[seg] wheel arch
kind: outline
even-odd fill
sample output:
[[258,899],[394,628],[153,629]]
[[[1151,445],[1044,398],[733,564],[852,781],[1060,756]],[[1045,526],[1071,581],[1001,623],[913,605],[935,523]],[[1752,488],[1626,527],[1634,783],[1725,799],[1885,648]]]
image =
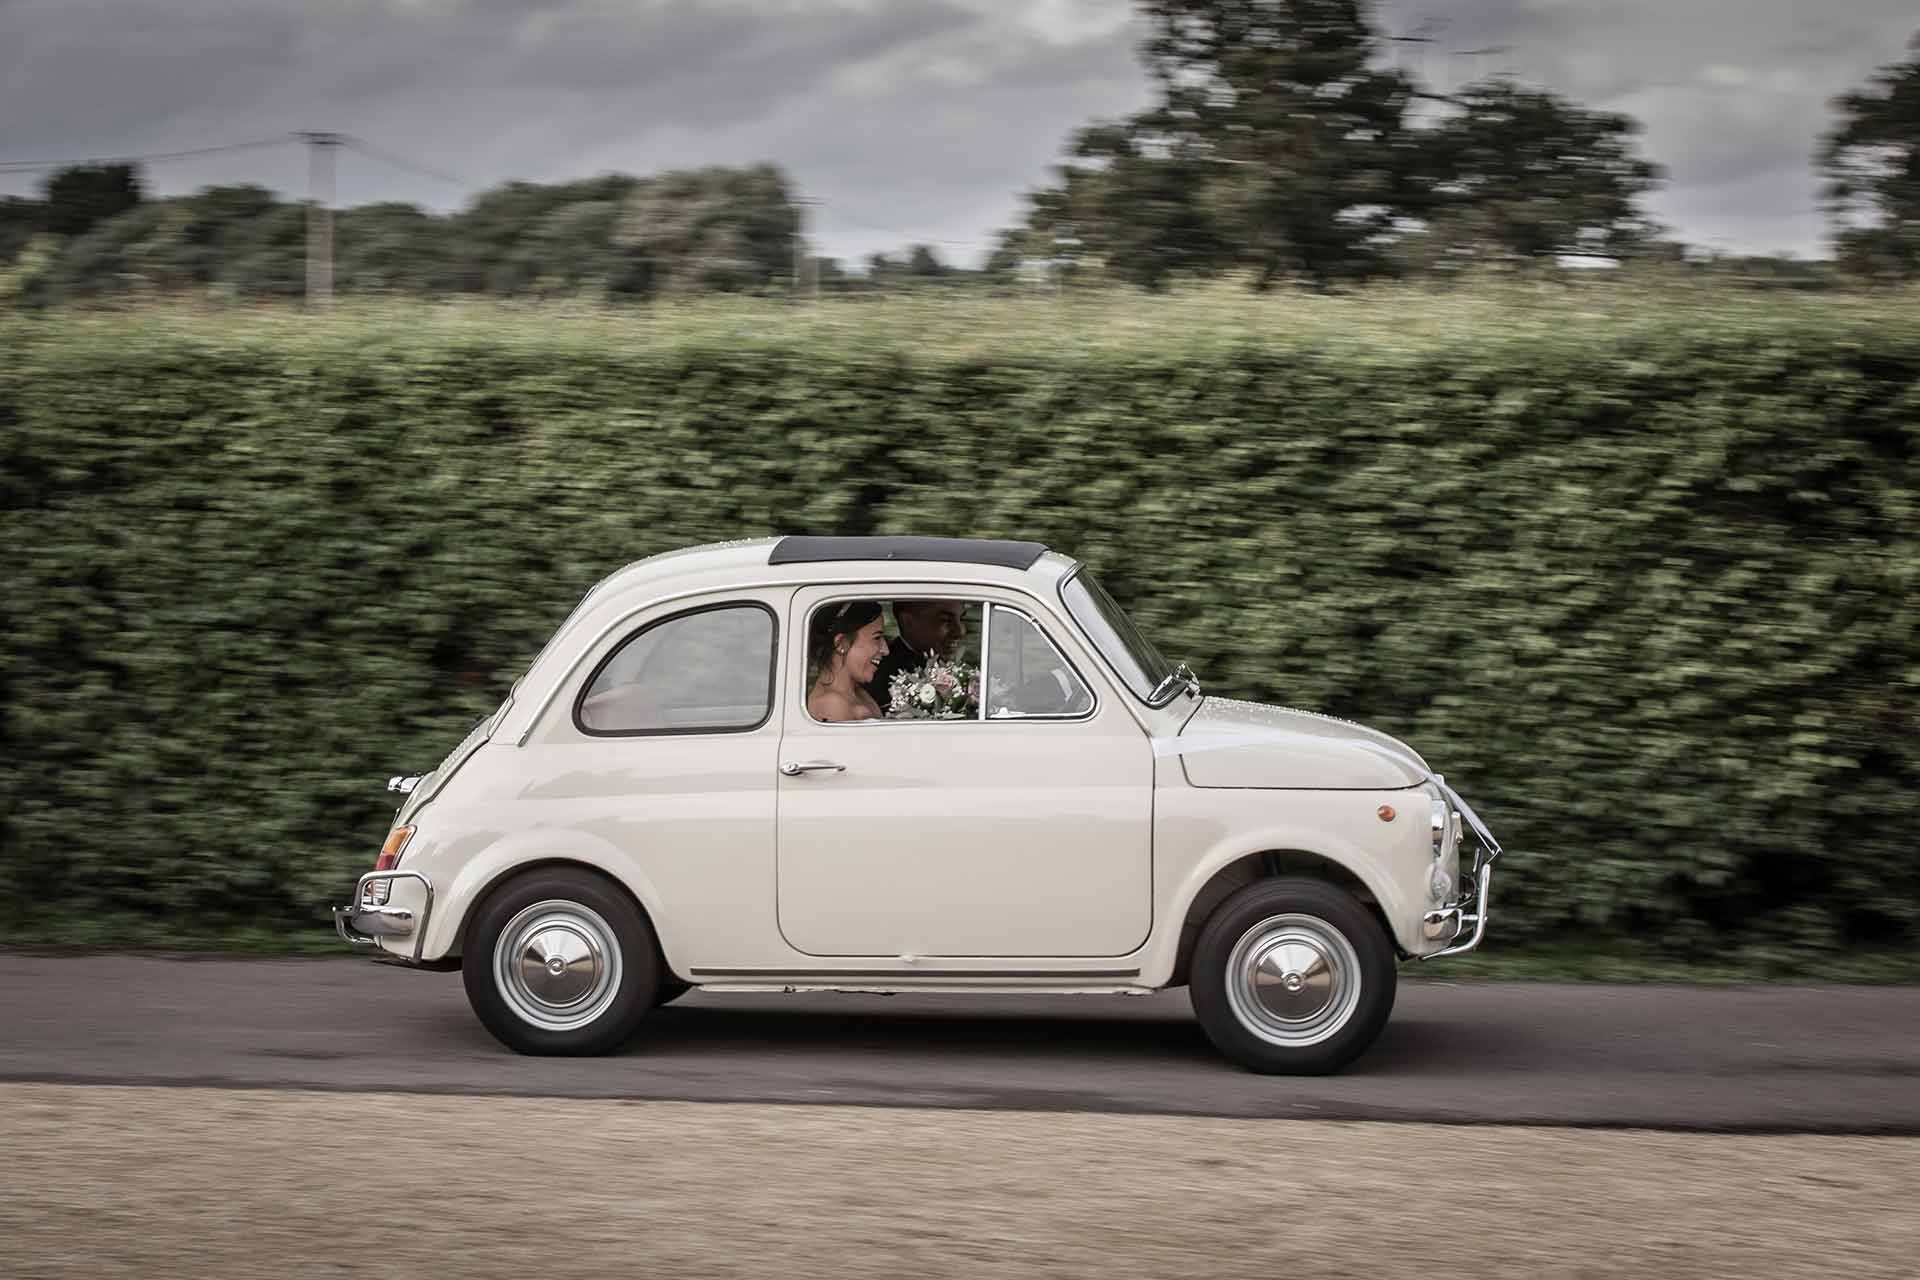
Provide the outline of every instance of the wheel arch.
[[[1389,941],[1396,935],[1379,893],[1360,872],[1337,858],[1324,853],[1298,848],[1277,847],[1246,852],[1219,865],[1189,898],[1185,906],[1170,977],[1165,985],[1178,986],[1188,983],[1191,962],[1201,929],[1216,908],[1244,886],[1266,879],[1300,877],[1324,880],[1348,892],[1379,921]],[[1394,941],[1396,954],[1401,950]]]
[[590,872],[614,885],[633,906],[657,937],[657,928],[652,914],[627,883],[601,866],[567,856],[548,856],[500,867],[486,882],[477,885],[466,900],[452,940],[449,955],[462,954],[471,922],[479,906],[500,886],[524,874],[547,869],[574,869]]
[[480,904],[502,884],[524,873],[538,869],[571,868],[593,873],[609,881],[631,902],[656,941],[664,972],[672,973],[673,941],[661,925],[667,919],[653,885],[640,869],[614,849],[580,833],[557,833],[551,830],[528,834],[541,837],[540,842],[505,841],[466,863],[452,879],[451,890],[444,895],[448,920],[433,922],[427,955],[450,961],[463,955],[471,922]]

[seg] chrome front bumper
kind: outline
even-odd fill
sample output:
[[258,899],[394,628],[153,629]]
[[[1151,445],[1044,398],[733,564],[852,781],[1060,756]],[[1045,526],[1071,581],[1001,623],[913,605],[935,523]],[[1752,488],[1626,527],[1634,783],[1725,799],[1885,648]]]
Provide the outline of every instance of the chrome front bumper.
[[1484,937],[1489,914],[1489,902],[1493,862],[1498,854],[1488,855],[1483,850],[1468,878],[1467,890],[1458,902],[1443,909],[1427,912],[1423,917],[1423,936],[1430,941],[1444,940],[1449,944],[1442,949],[1417,957],[1424,961],[1462,954],[1476,949]]
[[[379,938],[413,937],[412,963],[420,961],[434,896],[433,885],[426,875],[415,871],[392,870],[367,873],[358,879],[350,904],[332,909],[336,931],[343,940],[354,946],[377,947]],[[372,902],[368,887],[375,882],[387,882],[390,898],[392,881],[415,880],[423,887],[424,899],[417,921],[411,909]]]
[[1460,898],[1448,906],[1424,914],[1422,933],[1426,940],[1447,943],[1441,949],[1418,957],[1424,961],[1470,952],[1479,946],[1484,936],[1489,915],[1489,902],[1493,863],[1502,853],[1501,845],[1473,808],[1440,775],[1430,774],[1429,779],[1452,809],[1457,824],[1463,817],[1475,847],[1473,870],[1464,876]]

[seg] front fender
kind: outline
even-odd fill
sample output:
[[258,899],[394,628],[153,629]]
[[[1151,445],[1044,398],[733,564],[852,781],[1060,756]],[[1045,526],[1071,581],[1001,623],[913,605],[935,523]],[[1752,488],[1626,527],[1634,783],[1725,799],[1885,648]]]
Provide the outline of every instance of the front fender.
[[[1216,812],[1184,822],[1178,815],[1158,825],[1174,855],[1166,861],[1179,867],[1162,899],[1166,911],[1149,952],[1142,957],[1142,980],[1151,986],[1165,985],[1175,972],[1185,918],[1216,875],[1250,855],[1274,852],[1306,853],[1334,864],[1353,875],[1377,901],[1396,945],[1407,954],[1431,948],[1419,933],[1426,877],[1429,873],[1431,838],[1426,828],[1427,804],[1408,801],[1420,791],[1313,793],[1293,793],[1294,801],[1312,811],[1288,818],[1248,814],[1249,821],[1221,824]],[[1203,797],[1197,806],[1213,812],[1227,795],[1271,797],[1282,793],[1193,790],[1186,795]],[[1377,808],[1384,803],[1414,812],[1403,814],[1392,831],[1377,819]],[[1192,856],[1178,857],[1181,843]]]

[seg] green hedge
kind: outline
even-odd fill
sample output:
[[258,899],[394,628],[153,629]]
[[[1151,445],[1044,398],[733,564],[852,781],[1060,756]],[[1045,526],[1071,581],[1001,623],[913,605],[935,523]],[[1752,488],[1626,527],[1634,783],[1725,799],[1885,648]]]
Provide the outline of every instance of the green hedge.
[[1190,659],[1213,692],[1317,708],[1406,737],[1478,804],[1512,852],[1498,895],[1501,938],[1614,935],[1683,955],[1802,954],[1807,947],[1912,942],[1920,903],[1920,460],[1920,323],[1911,302],[1642,293],[1624,286],[1554,294],[848,304],[810,309],[734,303],[630,315],[416,306],[336,313],[141,311],[0,318],[0,531],[9,567],[1,598],[0,913],[23,942],[44,918],[220,911],[231,925],[309,926],[370,861],[390,809],[384,777],[431,766],[500,697],[585,587],[625,561],[682,544],[789,530],[1037,537],[1090,561],[1170,654]]

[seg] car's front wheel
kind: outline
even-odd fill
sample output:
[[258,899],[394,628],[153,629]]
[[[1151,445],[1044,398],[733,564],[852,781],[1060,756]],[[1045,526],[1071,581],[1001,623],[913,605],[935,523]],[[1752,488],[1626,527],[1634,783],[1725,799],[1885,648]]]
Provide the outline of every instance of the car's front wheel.
[[602,876],[580,869],[555,867],[529,871],[495,888],[478,908],[469,928],[462,974],[469,1001],[483,1025],[506,1046],[527,1054],[588,1055],[609,1052],[624,1043],[653,999],[659,982],[655,941],[645,919],[622,890]]
[[1393,1004],[1396,977],[1393,947],[1378,919],[1348,892],[1323,880],[1280,877],[1249,884],[1215,909],[1197,940],[1189,981],[1191,1002],[1209,1038],[1227,1056],[1251,1070],[1271,1074],[1323,1074],[1339,1069],[1371,1044],[1386,1023]]

